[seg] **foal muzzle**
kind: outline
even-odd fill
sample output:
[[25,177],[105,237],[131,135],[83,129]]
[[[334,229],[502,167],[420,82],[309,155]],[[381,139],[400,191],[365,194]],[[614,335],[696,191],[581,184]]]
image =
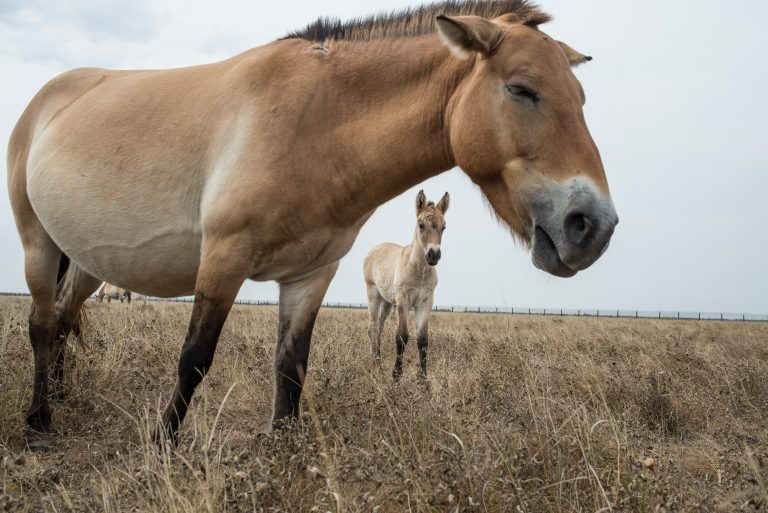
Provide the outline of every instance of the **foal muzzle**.
[[440,259],[441,255],[441,249],[436,249],[430,248],[426,253],[425,257],[427,263],[431,266],[435,266]]

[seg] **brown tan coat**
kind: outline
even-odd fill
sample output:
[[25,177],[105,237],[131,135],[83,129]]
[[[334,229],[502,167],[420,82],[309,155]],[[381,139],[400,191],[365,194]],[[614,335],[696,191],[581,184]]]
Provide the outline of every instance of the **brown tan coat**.
[[[592,264],[604,252],[617,221],[600,158],[581,111],[585,96],[570,67],[587,59],[536,29],[547,17],[522,0],[500,0],[493,2],[448,2],[373,21],[330,26],[322,23],[291,38],[258,47],[221,62],[179,69],[123,71],[81,68],[55,77],[34,97],[14,128],[8,148],[8,192],[24,250],[26,279],[33,299],[29,330],[35,361],[34,390],[26,421],[36,431],[49,431],[48,370],[83,301],[104,281],[144,294],[163,296],[195,294],[195,304],[180,357],[177,386],[164,415],[164,431],[174,438],[196,387],[212,363],[218,336],[239,288],[246,279],[277,281],[280,285],[280,311],[275,367],[274,424],[297,416],[315,316],[339,262],[352,245],[359,230],[377,206],[422,181],[458,164],[480,188],[502,221],[532,248],[533,265],[558,276],[570,276]],[[61,284],[57,284],[57,269],[66,256],[72,261]]]

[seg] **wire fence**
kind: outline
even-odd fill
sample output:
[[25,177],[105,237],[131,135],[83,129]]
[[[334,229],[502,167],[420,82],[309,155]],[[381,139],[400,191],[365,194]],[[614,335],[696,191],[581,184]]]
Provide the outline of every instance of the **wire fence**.
[[[674,320],[722,321],[755,322],[768,322],[768,314],[723,312],[686,311],[607,309],[536,308],[530,307],[516,307],[436,305],[432,311],[440,312],[523,315],[538,316],[573,317],[624,318]],[[367,309],[367,303],[335,302],[325,302],[322,306],[326,308],[351,309]],[[261,300],[239,299],[234,302],[239,305],[266,306],[277,306],[277,302],[273,300]],[[192,303],[193,297],[166,298],[146,297],[150,301]],[[0,292],[0,296],[29,296],[29,293]]]

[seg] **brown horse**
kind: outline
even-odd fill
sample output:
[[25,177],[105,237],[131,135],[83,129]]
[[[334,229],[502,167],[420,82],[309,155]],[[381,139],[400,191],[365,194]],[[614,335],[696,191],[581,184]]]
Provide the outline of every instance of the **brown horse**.
[[[9,193],[25,256],[25,275],[32,297],[29,331],[35,365],[32,400],[26,420],[34,430],[49,431],[51,423],[48,395],[49,365],[80,306],[103,280],[151,296],[195,295],[188,331],[181,351],[176,388],[163,416],[165,431],[174,438],[198,383],[210,368],[222,326],[244,279],[275,280],[280,284],[273,424],[297,416],[315,317],[340,259],[348,252],[363,224],[379,205],[425,179],[459,165],[480,188],[501,220],[532,248],[533,264],[549,273],[568,277],[592,264],[605,250],[617,220],[599,154],[583,117],[584,92],[570,68],[589,59],[537,29],[548,17],[524,0],[452,1],[344,24],[322,20],[300,32],[218,63],[170,70],[121,71],[78,69],[53,78],[31,101],[13,131],[8,149]],[[57,268],[64,257],[71,262],[57,291]]]
[[364,278],[367,290],[369,317],[369,327],[368,332],[374,359],[379,365],[381,361],[380,340],[382,328],[393,306],[397,306],[398,324],[396,339],[396,356],[393,378],[398,381],[402,373],[402,358],[409,337],[408,314],[412,308],[415,312],[416,334],[420,360],[420,375],[426,378],[428,337],[428,318],[433,305],[433,298],[438,279],[435,267],[440,259],[442,236],[446,226],[444,217],[449,205],[449,196],[447,192],[437,205],[427,201],[423,191],[419,191],[416,201],[416,226],[412,243],[406,246],[389,243],[382,243],[371,250],[364,262]]

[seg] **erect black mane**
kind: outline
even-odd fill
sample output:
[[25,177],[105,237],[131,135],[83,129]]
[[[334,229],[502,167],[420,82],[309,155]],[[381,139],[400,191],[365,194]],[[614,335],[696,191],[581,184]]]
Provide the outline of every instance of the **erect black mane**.
[[536,26],[552,19],[549,15],[539,10],[537,6],[528,0],[447,0],[442,2],[405,9],[386,14],[380,14],[343,21],[333,18],[320,18],[300,31],[290,33],[282,39],[303,39],[316,42],[331,40],[343,40],[366,41],[393,38],[421,36],[435,31],[435,19],[437,15],[457,16],[462,15],[474,15],[490,19],[506,14],[515,14],[527,25]]

